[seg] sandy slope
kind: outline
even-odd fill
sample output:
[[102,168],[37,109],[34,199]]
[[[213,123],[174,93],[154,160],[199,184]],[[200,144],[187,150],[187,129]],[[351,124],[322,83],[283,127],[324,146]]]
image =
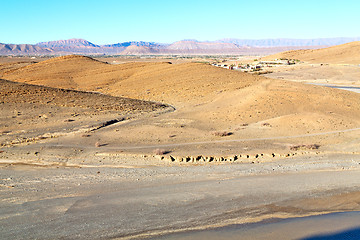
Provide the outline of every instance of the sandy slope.
[[[189,229],[221,226],[234,223],[256,222],[266,218],[309,215],[337,210],[359,210],[359,177],[360,131],[346,132],[291,138],[298,134],[309,134],[360,127],[360,95],[339,90],[266,78],[195,63],[173,65],[168,63],[134,63],[111,65],[80,56],[67,56],[13,69],[4,68],[3,77],[10,80],[48,86],[102,92],[88,93],[0,81],[1,142],[6,144],[0,149],[1,195],[0,219],[5,240],[15,236],[37,238],[121,238]],[[208,162],[168,161],[170,156],[218,156],[219,161]],[[174,104],[176,111],[159,114],[153,110],[164,111],[164,105],[120,98],[119,95]],[[135,113],[151,112],[101,128],[103,121],[122,118]],[[320,144],[320,149],[290,150],[291,145]],[[160,144],[169,152],[164,159],[152,153]],[[239,156],[236,162],[223,162],[219,156],[230,156]],[[213,132],[226,131],[233,134],[225,137],[216,136]],[[61,137],[53,138],[43,133],[60,133]],[[39,165],[42,169],[31,167],[23,167],[27,164]],[[286,161],[281,153],[289,153]],[[275,138],[279,136],[289,136],[290,138]]]
[[16,83],[0,79],[0,107],[2,114],[0,118],[0,145],[8,146],[14,143],[31,142],[55,136],[59,133],[64,133],[74,131],[83,128],[87,128],[91,129],[91,126],[101,125],[104,122],[114,119],[118,119],[128,117],[135,114],[166,110],[167,106],[155,103],[138,100],[119,97],[114,97],[101,94],[58,89],[21,83]]
[[[10,80],[63,88],[101,92],[107,94],[154,101],[159,101],[170,104],[176,108],[175,112],[152,118],[144,118],[133,123],[121,124],[98,131],[93,136],[106,144],[109,149],[117,148],[125,150],[130,146],[159,145],[172,145],[165,148],[177,155],[192,154],[234,154],[239,152],[270,151],[289,151],[289,146],[296,144],[318,144],[323,147],[329,144],[339,144],[344,141],[352,141],[353,137],[348,135],[335,138],[331,135],[313,138],[277,141],[263,141],[244,144],[237,143],[217,144],[209,149],[208,144],[197,147],[173,144],[183,143],[253,138],[257,139],[308,134],[355,128],[360,127],[360,96],[354,93],[322,87],[265,78],[245,73],[223,69],[200,63],[171,64],[167,63],[132,63],[112,65],[81,56],[66,56],[45,61],[5,73],[3,77]],[[94,144],[94,140],[77,135],[65,139],[54,139],[52,144],[86,146]],[[216,136],[216,132],[233,133],[225,137]],[[137,149],[138,152],[151,152],[151,149]],[[346,144],[341,149],[349,151]]]
[[232,72],[198,63],[179,64],[173,65],[165,62],[159,63],[130,63],[118,65],[111,65],[96,61],[86,57],[78,56],[66,56],[41,62],[12,72],[4,73],[3,78],[10,80],[48,86],[81,90],[94,91],[98,91],[118,96],[120,95],[125,96],[144,99],[163,100],[173,104],[196,101],[211,93],[213,96],[216,91],[225,91],[248,86],[259,79],[250,75]]
[[266,75],[266,77],[277,79],[284,79],[298,82],[311,83],[321,84],[328,85],[333,85],[355,87],[360,87],[360,67],[355,65],[350,65],[326,64],[311,64],[304,63],[300,64],[292,65],[289,66],[275,67],[271,69],[272,73]]
[[115,96],[122,96],[140,99],[159,101],[172,104],[183,113],[184,117],[207,124],[213,128],[226,128],[240,124],[267,121],[279,130],[284,131],[306,132],[314,130],[328,130],[353,127],[358,125],[360,118],[360,97],[356,94],[321,87],[298,84],[284,81],[272,80],[263,77],[222,69],[199,63],[174,64],[164,63],[132,63],[117,65],[109,65],[83,56],[66,56],[45,61],[25,67],[15,71],[4,74],[4,78],[15,81],[57,87],[91,91],[97,91]]
[[360,64],[360,41],[355,41],[357,42],[352,42],[327,48],[311,50],[296,50],[284,52],[272,55],[262,58],[264,60],[270,60],[283,58],[292,59],[298,59],[302,61],[317,63],[327,63],[350,64]]

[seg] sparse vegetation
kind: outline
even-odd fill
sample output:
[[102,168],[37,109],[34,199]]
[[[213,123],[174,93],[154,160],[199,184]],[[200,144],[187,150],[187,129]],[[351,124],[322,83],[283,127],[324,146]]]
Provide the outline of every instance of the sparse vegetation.
[[296,151],[299,150],[305,150],[310,149],[312,150],[319,149],[320,145],[316,144],[310,144],[306,145],[302,144],[304,145],[295,145],[290,147],[290,150]]
[[255,75],[260,75],[273,73],[273,71],[258,71],[253,73]]
[[233,134],[232,132],[224,131],[216,131],[212,132],[212,135],[220,137],[229,136]]
[[158,155],[163,155],[168,153],[171,152],[164,149],[154,149],[153,152],[153,154]]

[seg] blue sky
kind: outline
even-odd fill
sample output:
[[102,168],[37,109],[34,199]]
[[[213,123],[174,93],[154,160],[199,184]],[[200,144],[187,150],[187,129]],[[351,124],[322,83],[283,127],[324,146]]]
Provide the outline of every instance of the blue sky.
[[241,1],[185,0],[151,0],[103,0],[99,1],[91,0],[34,0],[0,0],[0,20],[1,24],[0,43],[27,43],[34,44],[38,42],[74,38],[83,38],[97,44],[115,43],[127,41],[150,41],[168,43],[184,39],[196,39],[202,41],[207,40],[211,41],[223,38],[260,39],[269,38],[316,38],[339,37],[359,37],[360,9],[360,0],[273,0]]

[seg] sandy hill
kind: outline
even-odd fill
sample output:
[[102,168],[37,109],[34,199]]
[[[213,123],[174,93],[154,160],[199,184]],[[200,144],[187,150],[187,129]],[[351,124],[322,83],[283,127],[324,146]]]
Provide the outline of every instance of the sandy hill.
[[171,64],[167,62],[140,62],[115,65],[108,64],[86,57],[75,55],[55,58],[18,69],[14,71],[3,73],[3,78],[14,81],[61,88],[91,91],[97,91],[117,96],[131,96],[136,98],[160,100],[171,103],[182,103],[190,101],[196,101],[200,98],[206,99],[210,95],[219,91],[223,91],[230,90],[236,87],[243,87],[248,86],[260,79],[259,77],[237,72],[233,72],[198,63],[178,64]]
[[298,59],[302,61],[317,63],[323,63],[356,64],[360,64],[360,41],[355,41],[357,42],[352,42],[327,48],[318,49],[310,50],[296,50],[283,52],[278,54],[272,55],[262,58],[264,60],[270,60],[283,58],[292,59]]
[[124,117],[136,116],[148,113],[171,110],[168,106],[156,103],[119,97],[115,97],[102,94],[52,88],[48,87],[18,83],[0,79],[0,111],[2,114],[0,121],[0,146],[10,146],[17,144],[35,142],[41,139],[51,138],[64,135],[80,129],[85,130],[101,127],[111,121],[115,121]]
[[[74,82],[73,79],[77,74],[83,75],[87,73],[91,73],[95,69],[101,68],[105,69],[107,66],[107,64],[95,60],[91,58],[86,57],[77,55],[69,55],[65,56],[51,59],[44,61],[28,66],[24,67],[12,72],[3,73],[3,78],[12,79],[16,79],[16,81],[35,84],[48,86],[53,87],[59,87],[69,89],[81,89],[81,84]],[[83,85],[90,85],[91,87],[92,82],[96,82],[98,80],[94,79],[90,82],[83,82]],[[7,77],[5,76],[15,76],[13,77]]]
[[0,79],[1,92],[0,93],[0,103],[25,103],[49,105],[68,107],[79,107],[89,109],[107,110],[126,111],[134,111],[138,110],[143,111],[150,111],[166,107],[155,103],[126,98],[110,96],[98,93],[85,92],[40,86],[23,83],[18,83]]
[[[27,66],[3,75],[3,78],[16,81],[56,87],[90,91],[96,91],[116,96],[121,96],[146,100],[160,101],[174,105],[177,110],[173,117],[181,119],[188,119],[196,129],[226,129],[239,127],[243,124],[254,124],[259,127],[258,134],[275,134],[304,133],[358,127],[360,123],[360,98],[359,94],[334,89],[277,80],[273,80],[240,72],[217,68],[209,65],[198,63],[175,64],[163,63],[131,63],[116,65],[106,64],[86,57],[76,56],[56,58]],[[261,129],[264,122],[272,126],[271,130]]]
[[9,62],[0,64],[0,78],[4,73],[9,72],[10,72],[23,67],[36,63],[38,62],[34,61],[19,61],[17,62]]

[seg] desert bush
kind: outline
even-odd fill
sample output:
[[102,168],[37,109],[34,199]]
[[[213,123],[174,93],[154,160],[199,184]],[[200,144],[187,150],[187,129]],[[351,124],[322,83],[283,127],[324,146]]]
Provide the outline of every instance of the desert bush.
[[100,142],[96,142],[95,145],[95,147],[101,147],[101,143]]
[[310,149],[312,150],[319,149],[320,145],[316,144],[309,144],[307,145],[304,144],[300,145],[295,145],[290,147],[290,150],[297,151],[297,150],[306,149]]
[[163,155],[169,152],[170,151],[168,151],[164,149],[154,149],[153,152],[153,154],[158,155]]
[[259,71],[257,72],[252,73],[255,75],[261,75],[273,73],[273,71],[260,71],[262,72]]
[[232,133],[231,132],[223,131],[216,131],[212,132],[212,135],[222,137],[232,135]]

